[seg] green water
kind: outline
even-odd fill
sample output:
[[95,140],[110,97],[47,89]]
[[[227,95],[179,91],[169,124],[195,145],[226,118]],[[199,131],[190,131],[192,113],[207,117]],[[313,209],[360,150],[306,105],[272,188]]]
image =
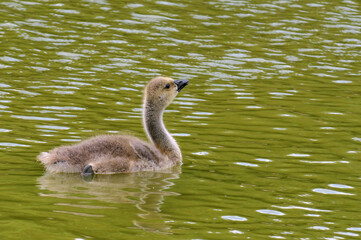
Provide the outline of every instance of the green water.
[[[286,0],[276,1],[259,0],[189,1],[136,1],[86,0],[81,1],[5,0],[0,3],[0,239],[287,239],[359,239],[361,234],[360,186],[361,122],[361,3],[355,0],[315,1]],[[180,144],[184,158],[182,166],[162,173],[139,173],[96,177],[92,182],[84,182],[79,175],[48,175],[35,159],[38,153],[60,145],[73,143],[97,134],[110,133],[126,133],[145,138],[141,123],[141,98],[144,85],[152,78],[160,75],[189,79],[190,83],[178,96],[165,115],[166,126]]]

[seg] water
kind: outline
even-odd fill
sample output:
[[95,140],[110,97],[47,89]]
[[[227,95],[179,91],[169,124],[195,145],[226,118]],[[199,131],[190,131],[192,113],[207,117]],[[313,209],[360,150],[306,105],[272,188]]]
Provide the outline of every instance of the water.
[[[8,0],[0,3],[0,214],[0,235],[3,239],[358,239],[361,234],[360,194],[361,112],[360,82],[361,68],[361,6],[359,1],[298,1],[294,0],[274,1],[136,1],[32,1]],[[159,75],[190,79],[190,84],[178,96],[165,115],[166,124],[181,146],[185,162],[181,167],[158,173],[140,173],[97,177],[91,182],[84,182],[79,175],[48,175],[35,159],[38,153],[60,145],[73,143],[97,134],[110,133],[126,133],[145,138],[141,125],[141,91],[148,80]]]

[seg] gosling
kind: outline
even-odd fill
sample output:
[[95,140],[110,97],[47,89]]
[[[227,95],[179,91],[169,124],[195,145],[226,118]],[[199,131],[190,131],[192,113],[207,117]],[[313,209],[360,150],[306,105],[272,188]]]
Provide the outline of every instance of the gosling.
[[145,171],[155,171],[165,169],[182,163],[182,155],[179,146],[175,140],[166,129],[163,122],[163,113],[166,107],[173,101],[176,96],[189,82],[188,80],[176,80],[166,77],[158,77],[151,80],[145,88],[143,98],[143,125],[151,144],[135,137],[126,135],[101,135],[93,137],[73,145],[61,146],[53,149],[48,152],[42,152],[36,158],[45,166],[47,171],[54,173],[74,173],[81,172],[83,176],[98,174],[108,174]]

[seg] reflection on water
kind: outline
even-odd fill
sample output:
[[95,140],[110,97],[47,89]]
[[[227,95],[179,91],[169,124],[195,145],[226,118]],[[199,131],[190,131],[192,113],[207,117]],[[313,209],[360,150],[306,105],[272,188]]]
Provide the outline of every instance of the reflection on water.
[[[169,188],[174,185],[173,180],[178,179],[181,172],[180,168],[177,167],[171,170],[160,172],[147,172],[112,175],[97,175],[89,182],[85,181],[79,174],[46,174],[38,179],[38,185],[41,191],[39,196],[55,198],[59,199],[54,205],[59,206],[65,206],[65,209],[69,207],[74,209],[73,211],[59,210],[53,210],[54,212],[89,217],[105,217],[105,215],[93,214],[92,210],[96,209],[100,210],[105,209],[109,211],[116,209],[118,204],[131,204],[137,207],[137,219],[129,219],[135,226],[144,230],[162,232],[166,233],[169,229],[162,218],[164,217],[161,210],[162,205],[166,196],[176,196],[180,194],[169,191]],[[85,202],[94,201],[116,203],[109,207],[103,205],[103,203],[99,205],[93,204],[90,205]],[[61,202],[67,199],[75,199],[79,204]],[[76,212],[76,209],[87,209],[86,213],[82,212]]]
[[[91,0],[75,1],[9,0],[0,2],[0,186],[2,194],[0,208],[6,229],[0,231],[0,237],[7,238],[19,233],[18,239],[77,239],[240,239],[359,239],[361,222],[359,207],[360,197],[360,127],[361,23],[360,0],[315,1],[284,0],[162,1],[154,0],[126,1]],[[112,133],[126,133],[145,138],[141,123],[142,91],[146,81],[158,75],[190,79],[190,84],[167,110],[164,116],[166,126],[180,144],[184,158],[181,172],[165,173],[139,177],[135,175],[99,177],[88,183],[75,175],[42,176],[44,169],[34,159],[38,153],[63,144],[73,143],[97,134]]]

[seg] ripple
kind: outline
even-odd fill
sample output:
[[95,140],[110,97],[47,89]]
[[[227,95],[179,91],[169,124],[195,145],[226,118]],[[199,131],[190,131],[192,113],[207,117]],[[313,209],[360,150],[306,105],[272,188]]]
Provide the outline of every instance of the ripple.
[[204,151],[202,152],[195,152],[191,154],[196,155],[202,156],[210,154],[209,153]]
[[75,92],[73,91],[60,91],[56,90],[52,92],[55,94],[66,95],[74,95]]
[[294,153],[292,153],[286,156],[297,157],[309,157],[312,155],[308,154]]
[[250,167],[259,167],[259,165],[258,164],[254,164],[245,162],[235,162],[236,165],[238,165]]
[[286,239],[286,238],[282,236],[272,235],[274,236],[269,236],[270,238],[279,239]]
[[149,34],[150,32],[146,30],[131,29],[123,28],[110,28],[113,30],[122,32],[126,33],[141,34]]
[[316,188],[311,191],[315,192],[328,195],[354,195],[356,194],[347,193],[333,190],[320,188]]
[[172,136],[186,137],[191,136],[191,134],[185,133],[171,133]]
[[258,106],[247,106],[244,108],[251,109],[261,109],[264,107]]
[[277,96],[281,97],[288,96],[293,96],[294,94],[289,93],[275,92],[271,92],[268,94]]
[[169,6],[181,7],[185,7],[188,6],[180,3],[177,3],[165,1],[156,1],[157,5],[158,4]]
[[352,140],[356,141],[361,142],[361,138],[357,137],[353,137]]
[[23,7],[24,6],[18,3],[10,2],[3,2],[0,4],[2,4],[10,8],[12,8],[20,11],[24,11],[27,9]]
[[0,133],[10,132],[13,130],[7,129],[0,128]]
[[282,209],[298,209],[307,211],[318,212],[333,212],[330,210],[319,209],[306,207],[292,205],[290,206],[279,206],[273,205],[273,207],[274,207]]
[[336,234],[350,236],[354,237],[358,237],[359,235],[360,234],[349,232],[333,232]]
[[86,110],[86,108],[70,106],[34,106],[34,108],[39,108],[53,110],[59,110],[63,111],[72,110],[77,111]]
[[298,117],[296,115],[290,114],[280,114],[280,116],[285,117]]
[[244,232],[237,230],[231,230],[228,232],[235,234],[244,234]]
[[326,114],[335,115],[344,115],[344,113],[336,112],[325,112]]
[[130,14],[134,17],[132,18],[139,20],[143,22],[152,23],[161,22],[169,20],[176,20],[171,18],[158,15],[152,15],[142,14],[138,14],[133,12],[133,13]]
[[82,57],[89,57],[89,56],[82,54],[75,53],[69,52],[61,52],[63,51],[55,53],[57,54],[57,55],[69,58],[77,60],[81,58]]
[[89,214],[85,213],[73,212],[69,211],[55,210],[53,211],[59,213],[74,215],[76,216],[89,217],[95,217],[99,218],[99,217],[103,218],[105,216],[103,215]]
[[232,216],[222,216],[221,218],[226,220],[237,221],[247,221],[248,219],[244,217],[236,216],[230,215]]
[[80,12],[76,10],[61,9],[55,9],[56,12],[67,14],[80,14]]
[[342,160],[340,161],[312,161],[300,160],[300,162],[315,164],[329,164],[344,163],[348,163],[350,162]]
[[340,184],[329,184],[328,186],[335,188],[348,189],[353,189],[354,187],[346,185]]
[[361,232],[361,227],[350,227],[345,230],[353,231],[356,231]]
[[332,82],[342,84],[347,84],[352,83],[352,81],[344,80],[336,80]]
[[11,117],[25,120],[33,120],[48,121],[56,121],[60,119],[57,118],[41,117],[33,116],[29,116],[15,115],[11,115]]
[[0,57],[0,60],[7,62],[19,62],[23,60],[21,60],[16,58],[5,56],[4,57]]
[[139,8],[145,6],[143,4],[131,3],[129,4],[127,4],[126,7],[129,8]]
[[331,127],[320,127],[320,129],[327,130],[334,130],[337,128]]
[[330,228],[322,226],[312,226],[310,227],[309,228],[309,229],[320,230],[324,231],[325,230],[330,230]]
[[214,114],[210,112],[209,112],[193,112],[193,114],[198,115],[209,115],[207,116],[212,115]]
[[49,71],[50,69],[49,68],[39,67],[32,66],[28,68],[30,68],[36,70],[34,71],[40,72]]
[[33,143],[42,143],[43,144],[47,142],[41,141],[30,139],[17,138],[16,140],[21,141]]
[[36,127],[45,129],[58,130],[68,130],[71,128],[62,126],[48,125],[36,125]]
[[79,142],[82,140],[78,139],[60,139],[61,141],[66,142]]
[[22,90],[14,89],[14,91],[22,94],[27,95],[36,96],[41,94],[33,92],[32,92],[24,90]]
[[7,147],[31,147],[28,145],[15,143],[7,142],[0,142],[0,146]]
[[258,212],[263,214],[272,215],[282,216],[286,214],[284,213],[279,211],[266,209],[262,209],[258,210],[255,210]]
[[10,68],[12,66],[1,64],[0,65],[0,69]]
[[256,158],[255,160],[263,162],[272,162],[272,160],[264,158]]
[[69,39],[56,38],[44,37],[30,37],[24,34],[23,33],[23,38],[27,40],[38,42],[43,42],[60,43],[71,43],[75,42],[75,40]]

